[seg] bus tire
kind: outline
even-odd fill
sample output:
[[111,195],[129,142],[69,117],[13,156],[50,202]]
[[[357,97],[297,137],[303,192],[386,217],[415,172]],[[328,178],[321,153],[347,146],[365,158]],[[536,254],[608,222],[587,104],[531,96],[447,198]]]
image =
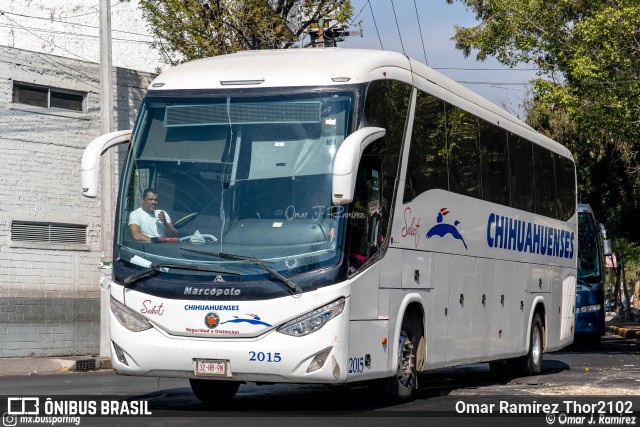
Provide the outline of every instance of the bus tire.
[[541,372],[543,353],[543,345],[544,339],[542,321],[539,313],[536,313],[533,318],[529,336],[529,350],[527,355],[514,359],[508,361],[510,373],[514,376],[527,376],[536,375]]
[[398,369],[395,375],[386,379],[384,383],[387,396],[393,400],[407,400],[412,397],[415,389],[417,389],[418,383],[416,364],[416,352],[420,343],[421,336],[418,328],[416,328],[409,317],[405,315],[402,322],[399,340]]
[[195,396],[201,401],[205,403],[213,404],[233,399],[237,392],[241,382],[229,381],[206,380],[198,379],[189,379],[191,388]]

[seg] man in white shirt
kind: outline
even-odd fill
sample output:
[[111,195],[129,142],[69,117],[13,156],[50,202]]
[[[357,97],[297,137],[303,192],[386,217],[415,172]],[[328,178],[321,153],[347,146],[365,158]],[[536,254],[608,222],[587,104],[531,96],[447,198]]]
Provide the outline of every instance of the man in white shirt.
[[178,232],[172,224],[169,215],[162,210],[157,210],[158,202],[158,195],[156,191],[152,189],[147,189],[143,192],[142,199],[142,206],[130,213],[129,226],[132,237],[136,240],[150,242],[153,238],[164,237],[178,237]]

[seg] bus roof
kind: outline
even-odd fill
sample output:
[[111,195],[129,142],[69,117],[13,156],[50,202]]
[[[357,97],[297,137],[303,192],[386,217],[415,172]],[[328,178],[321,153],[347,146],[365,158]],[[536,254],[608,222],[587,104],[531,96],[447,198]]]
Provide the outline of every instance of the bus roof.
[[588,204],[584,204],[580,203],[577,205],[577,209],[579,213],[589,213],[593,215],[593,211],[590,205]]
[[162,72],[150,85],[149,92],[178,90],[235,89],[278,87],[331,86],[358,84],[380,79],[391,78],[413,84],[415,75],[444,90],[450,98],[461,100],[473,106],[473,112],[492,122],[503,120],[512,124],[510,130],[519,129],[518,133],[567,157],[572,158],[568,149],[540,134],[516,117],[450,78],[398,52],[360,49],[326,48],[311,48],[307,49],[289,49],[245,51],[187,62]]
[[162,90],[181,89],[227,89],[234,86],[223,82],[245,82],[236,86],[249,87],[267,87],[310,86],[360,83],[383,77],[382,72],[371,75],[372,71],[384,68],[398,68],[410,71],[409,57],[395,52],[355,49],[329,48],[314,48],[310,49],[290,49],[245,51],[187,62],[169,69],[158,76],[149,89],[159,88],[157,84],[163,84]]

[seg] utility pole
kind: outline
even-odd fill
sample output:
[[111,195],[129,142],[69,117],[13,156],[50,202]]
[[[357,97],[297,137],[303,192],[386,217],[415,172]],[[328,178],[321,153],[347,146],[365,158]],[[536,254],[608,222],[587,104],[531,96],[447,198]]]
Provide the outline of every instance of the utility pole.
[[324,19],[320,17],[318,24],[318,30],[317,37],[318,45],[322,47],[324,47]]
[[[101,184],[100,188],[101,200],[101,242],[102,260],[100,294],[100,356],[109,356],[110,352],[108,323],[109,289],[113,248],[113,232],[112,197],[114,186],[114,155],[113,150],[108,150],[101,158]],[[100,0],[99,6],[100,24],[100,101],[101,134],[113,132],[113,89],[112,66],[111,37],[111,9],[110,0]]]
[[359,30],[349,30],[346,24],[342,23],[334,22],[335,20],[331,18],[324,18],[320,17],[318,21],[317,27],[315,26],[304,31],[309,35],[311,40],[309,44],[303,47],[311,46],[326,47],[337,47],[339,42],[344,41],[346,37],[358,35],[362,36],[361,26]]

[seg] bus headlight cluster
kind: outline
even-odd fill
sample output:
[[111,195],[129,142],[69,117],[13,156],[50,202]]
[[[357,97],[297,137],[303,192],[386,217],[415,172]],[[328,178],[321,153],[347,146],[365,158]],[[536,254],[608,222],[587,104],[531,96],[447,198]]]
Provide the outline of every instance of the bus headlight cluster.
[[286,323],[278,329],[279,332],[293,336],[303,336],[315,332],[324,326],[328,321],[337,316],[343,311],[345,303],[345,298],[340,298],[340,299],[290,321]]
[[120,303],[111,296],[110,303],[110,307],[111,311],[122,325],[129,330],[135,332],[143,331],[152,328],[151,324],[146,319],[127,307]]
[[577,309],[578,314],[579,313],[596,312],[601,310],[601,305],[599,304],[595,304],[597,305],[590,305],[581,307]]

